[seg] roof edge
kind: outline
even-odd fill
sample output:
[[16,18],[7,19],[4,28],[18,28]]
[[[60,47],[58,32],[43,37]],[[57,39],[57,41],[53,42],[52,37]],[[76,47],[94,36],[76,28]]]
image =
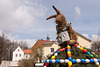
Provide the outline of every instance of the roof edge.
[[81,34],[77,32],[76,31],[77,35],[78,35],[87,40],[90,42],[91,42],[91,39],[87,38]]

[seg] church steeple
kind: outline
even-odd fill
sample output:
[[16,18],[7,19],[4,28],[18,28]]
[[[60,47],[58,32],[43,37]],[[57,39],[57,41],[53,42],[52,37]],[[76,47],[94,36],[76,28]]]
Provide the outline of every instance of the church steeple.
[[50,41],[50,38],[48,33],[47,35],[47,39],[46,37],[47,41]]

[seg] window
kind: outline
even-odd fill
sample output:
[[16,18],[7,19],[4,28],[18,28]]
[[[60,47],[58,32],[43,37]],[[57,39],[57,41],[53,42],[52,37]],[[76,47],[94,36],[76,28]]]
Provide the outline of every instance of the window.
[[19,57],[21,57],[21,54],[19,54]]
[[17,58],[17,53],[16,56]]
[[54,53],[54,48],[50,48],[52,53],[53,51]]
[[28,57],[26,54],[26,59]]
[[18,51],[20,51],[19,48]]

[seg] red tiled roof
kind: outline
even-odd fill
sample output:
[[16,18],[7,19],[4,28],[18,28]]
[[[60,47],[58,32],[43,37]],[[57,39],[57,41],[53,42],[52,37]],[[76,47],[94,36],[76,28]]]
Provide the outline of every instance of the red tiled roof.
[[46,42],[53,43],[55,41],[51,41],[43,40],[38,40],[34,45],[32,48],[36,46],[37,45],[42,48],[43,47],[43,43],[48,43]]
[[22,51],[26,54],[33,54],[33,52],[30,48],[30,50],[27,50],[23,49]]

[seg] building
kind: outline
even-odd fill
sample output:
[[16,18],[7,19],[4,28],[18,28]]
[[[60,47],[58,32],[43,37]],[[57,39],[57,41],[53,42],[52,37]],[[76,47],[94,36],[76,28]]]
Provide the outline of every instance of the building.
[[22,59],[26,59],[30,58],[33,53],[33,51],[31,50],[23,50],[19,47],[17,47],[13,53],[13,56],[12,61],[18,61]]
[[[54,44],[54,41],[49,41],[48,39],[46,40],[40,39],[42,40],[38,40],[34,45],[32,48],[32,49],[37,48],[42,48],[43,50],[43,56],[45,57],[50,54],[51,54],[57,50],[59,47],[60,49],[60,46],[56,44]],[[91,40],[82,35],[78,33],[77,32],[78,38],[78,40],[79,44],[88,48],[91,49]]]
[[46,42],[48,43],[43,43],[43,56],[45,57],[50,54],[55,53],[53,52],[57,51],[58,47],[59,48],[61,47],[59,46],[58,45],[53,43],[54,42],[49,43],[51,42]]
[[78,33],[77,32],[78,38],[78,40],[79,44],[90,49],[91,49],[91,40],[82,35]]

